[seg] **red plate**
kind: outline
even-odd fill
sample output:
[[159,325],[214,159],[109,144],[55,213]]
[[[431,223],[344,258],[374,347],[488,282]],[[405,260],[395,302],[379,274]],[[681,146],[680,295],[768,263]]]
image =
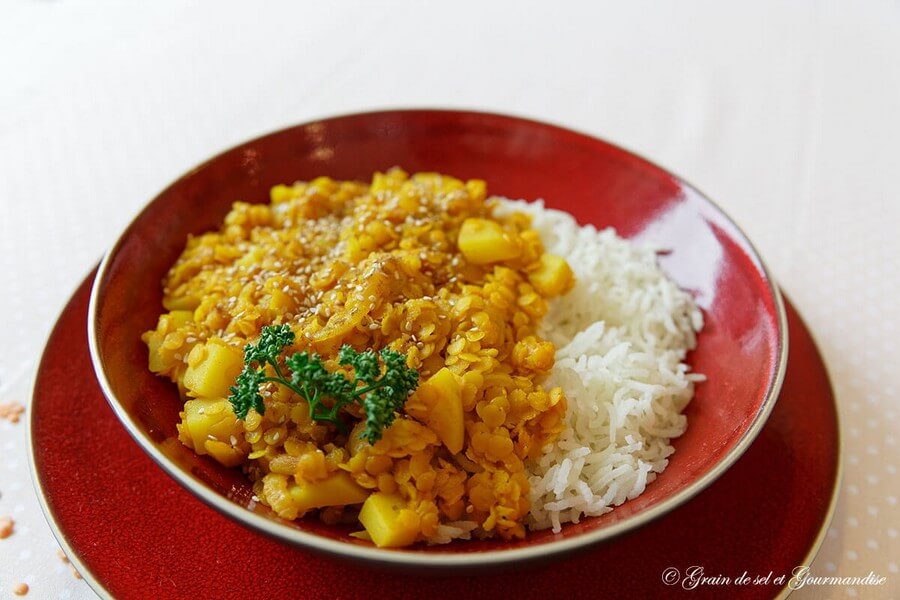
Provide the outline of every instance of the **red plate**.
[[[408,576],[371,570],[310,554],[254,533],[203,504],[157,467],[129,436],[113,414],[93,377],[85,330],[91,276],[75,294],[51,334],[36,379],[30,423],[35,482],[46,515],[62,546],[97,593],[122,598],[316,598],[565,597],[654,597],[675,592],[690,598],[761,598],[774,596],[785,586],[775,584],[776,578],[811,560],[831,515],[839,476],[839,436],[836,405],[824,365],[807,329],[791,306],[787,307],[791,343],[786,377],[780,399],[759,437],[735,466],[692,501],[638,531],[564,561],[509,574],[446,578]],[[683,573],[693,566],[703,566],[706,575],[737,577],[773,574],[768,585],[706,586],[688,591],[661,580],[669,567]]]
[[[602,140],[546,124],[502,115],[451,111],[411,110],[347,115],[292,127],[235,146],[185,174],[160,194],[133,221],[100,266],[89,312],[92,348],[101,385],[124,426],[160,466],[207,503],[244,524],[302,546],[344,556],[413,568],[472,570],[556,556],[630,530],[677,507],[716,479],[746,450],[766,421],[779,391],[786,357],[785,319],[781,299],[759,257],[735,224],[698,190],[659,167]],[[614,227],[621,235],[670,250],[659,258],[661,268],[683,289],[689,290],[704,313],[705,325],[687,363],[707,377],[684,412],[691,426],[673,444],[675,451],[666,469],[641,495],[606,514],[565,525],[558,535],[547,529],[514,541],[494,539],[436,546],[417,545],[401,549],[380,549],[349,536],[355,527],[326,526],[314,517],[284,523],[259,504],[250,510],[252,489],[240,470],[226,468],[209,457],[198,457],[172,441],[184,402],[174,385],[147,370],[147,348],[139,336],[156,325],[161,305],[161,280],[184,248],[186,236],[217,228],[234,201],[267,202],[270,185],[326,174],[339,179],[363,179],[394,164],[413,171],[437,170],[461,177],[485,177],[491,192],[509,197],[545,198],[549,206],[566,210],[583,223]]]

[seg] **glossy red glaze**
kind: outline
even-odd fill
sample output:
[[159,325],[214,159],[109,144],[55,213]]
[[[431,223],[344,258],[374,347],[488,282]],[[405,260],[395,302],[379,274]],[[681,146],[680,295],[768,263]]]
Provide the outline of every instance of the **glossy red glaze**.
[[829,515],[830,500],[837,484],[840,445],[835,403],[824,365],[806,328],[788,305],[791,345],[788,370],[780,400],[756,441],[734,467],[695,499],[652,524],[551,567],[535,567],[509,574],[472,577],[419,577],[376,571],[307,553],[245,529],[198,501],[157,467],[120,426],[91,376],[84,326],[90,278],[77,292],[51,334],[37,377],[31,419],[34,464],[51,519],[97,589],[119,598],[441,598],[660,597],[664,594],[689,598],[770,598],[779,585],[707,586],[688,591],[662,584],[663,569],[702,565],[707,575],[786,574],[806,560]]
[[[558,127],[505,116],[445,111],[396,111],[335,118],[274,133],[228,151],[188,173],[157,197],[128,229],[108,260],[108,265],[97,284],[97,350],[112,392],[141,432],[158,445],[174,435],[181,403],[173,385],[147,371],[147,351],[139,334],[154,327],[161,308],[160,281],[183,248],[187,235],[217,228],[233,201],[266,202],[271,185],[324,175],[340,178],[370,179],[372,172],[399,165],[409,171],[440,171],[464,178],[483,177],[492,193],[517,198],[543,198],[549,206],[569,211],[582,223],[614,227],[623,235],[671,250],[660,258],[661,265],[680,286],[693,292],[707,319],[698,348],[688,359],[696,371],[708,375],[686,412],[690,428],[675,444],[676,452],[665,472],[640,497],[603,516],[568,525],[558,534],[543,530],[517,542],[487,541],[414,548],[394,552],[463,553],[549,544],[615,525],[638,515],[691,486],[722,464],[762,412],[767,395],[776,385],[781,346],[777,300],[751,247],[727,217],[692,187],[649,162],[602,141]],[[244,507],[252,492],[243,475],[169,444],[161,448],[196,479],[193,485],[206,485]],[[347,536],[351,529],[325,526],[312,519],[284,524],[353,544],[362,543]]]

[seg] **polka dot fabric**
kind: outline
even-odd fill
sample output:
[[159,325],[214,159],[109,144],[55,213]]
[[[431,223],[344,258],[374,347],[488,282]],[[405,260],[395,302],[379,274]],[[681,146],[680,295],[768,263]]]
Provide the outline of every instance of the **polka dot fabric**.
[[[358,3],[267,3],[267,12],[246,12],[244,3],[190,4],[165,1],[134,4],[15,0],[0,5],[0,57],[24,57],[0,62],[0,269],[4,275],[0,306],[5,331],[0,346],[0,403],[29,401],[31,378],[44,340],[67,297],[141,205],[178,174],[221,149],[262,132],[319,116],[390,106],[463,106],[529,115],[597,134],[648,156],[699,185],[745,228],[816,336],[831,373],[841,413],[844,449],[844,476],[838,509],[811,570],[818,575],[862,576],[871,571],[888,578],[885,586],[805,589],[796,598],[900,598],[900,450],[900,371],[897,367],[900,281],[897,188],[900,130],[900,3],[888,0],[728,3],[694,0],[670,4],[584,3],[561,12],[549,3],[522,10],[515,4],[460,1],[461,10],[431,14]],[[59,557],[29,481],[24,424],[0,421],[0,515],[15,519],[14,534],[0,541],[0,599],[10,598],[17,583],[31,587],[27,598],[90,598],[93,594]],[[434,44],[433,30],[419,25],[439,18],[460,37],[455,45]],[[337,46],[330,42],[350,21],[354,32]],[[293,35],[271,35],[287,23],[296,29]]]

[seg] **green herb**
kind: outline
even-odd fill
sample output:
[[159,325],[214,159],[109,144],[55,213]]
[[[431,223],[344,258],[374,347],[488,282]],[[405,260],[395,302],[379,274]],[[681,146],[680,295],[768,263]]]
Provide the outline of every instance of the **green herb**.
[[[353,369],[352,380],[342,371],[329,372],[318,354],[306,351],[297,353],[280,360],[282,351],[293,343],[294,335],[288,325],[265,326],[258,341],[244,347],[244,368],[230,389],[229,400],[237,417],[244,420],[251,408],[264,415],[265,405],[260,390],[262,383],[273,382],[283,385],[308,402],[311,418],[317,421],[331,423],[344,433],[348,429],[339,416],[339,410],[352,403],[360,403],[366,414],[366,426],[360,437],[373,444],[381,438],[384,430],[394,421],[395,414],[418,383],[418,371],[407,367],[404,355],[387,347],[376,353],[372,349],[359,352],[347,345],[341,347],[338,358],[339,364]],[[267,374],[267,366],[271,366],[275,376]]]

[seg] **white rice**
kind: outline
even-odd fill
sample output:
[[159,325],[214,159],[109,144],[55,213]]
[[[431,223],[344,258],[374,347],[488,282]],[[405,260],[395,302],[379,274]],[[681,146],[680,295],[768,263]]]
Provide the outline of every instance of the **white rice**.
[[635,245],[617,236],[613,229],[598,231],[591,225],[580,227],[570,214],[545,208],[542,202],[504,201],[497,212],[521,211],[530,214],[548,252],[566,257],[576,276],[576,285],[569,294],[552,302],[540,333],[557,346],[556,364],[544,386],[562,386],[568,401],[567,427],[530,468],[531,504],[528,526],[533,529],[552,528],[558,532],[564,522],[577,522],[583,516],[598,516],[637,496],[664,470],[674,450],[668,441],[684,433],[687,423],[681,412],[692,398],[695,382],[704,380],[683,362],[703,324],[702,314],[689,296],[668,279],[658,266],[656,248]]
[[462,539],[467,540],[471,539],[471,532],[478,527],[478,523],[471,521],[458,521],[454,522],[449,522],[438,526],[436,534],[427,540],[429,544],[445,544],[457,539]]

